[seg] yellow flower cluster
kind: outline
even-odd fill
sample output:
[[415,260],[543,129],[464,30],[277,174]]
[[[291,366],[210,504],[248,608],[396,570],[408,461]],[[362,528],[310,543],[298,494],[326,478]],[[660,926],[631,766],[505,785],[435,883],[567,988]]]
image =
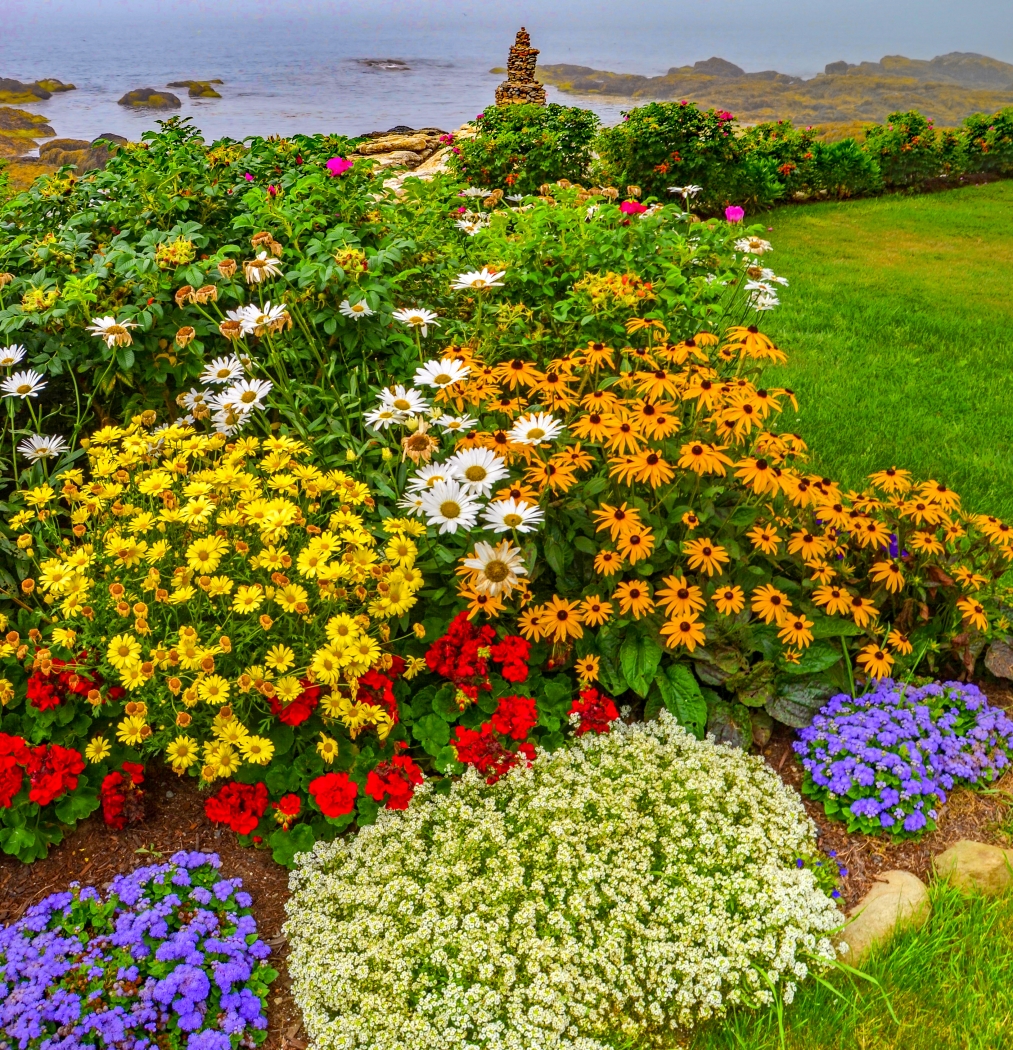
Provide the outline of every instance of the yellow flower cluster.
[[[390,624],[413,608],[421,582],[412,522],[389,518],[375,536],[368,516],[375,506],[366,486],[342,471],[322,471],[306,461],[309,449],[288,437],[226,439],[221,435],[200,435],[182,424],[153,431],[137,420],[126,428],[106,427],[86,441],[90,481],[80,469],[63,472],[59,493],[49,483],[22,494],[26,507],[8,523],[23,534],[38,571],[21,588],[48,612],[53,628],[42,642],[101,685],[87,695],[96,715],[116,717],[115,738],[132,747],[164,749],[172,768],[181,773],[200,761],[204,780],[233,775],[241,764],[266,765],[276,751],[268,732],[279,721],[298,726],[314,709],[327,724],[344,725],[352,738],[371,726],[383,740],[394,721],[380,705],[357,702],[358,680],[370,670],[390,668]],[[108,741],[99,737],[89,745],[92,756],[108,755]]]

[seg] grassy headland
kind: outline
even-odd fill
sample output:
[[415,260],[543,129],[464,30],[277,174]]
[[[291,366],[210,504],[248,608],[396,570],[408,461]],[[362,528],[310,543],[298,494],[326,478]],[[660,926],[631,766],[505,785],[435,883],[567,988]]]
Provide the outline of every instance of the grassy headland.
[[767,327],[790,353],[790,364],[770,376],[798,391],[801,412],[784,417],[784,426],[797,428],[818,453],[816,467],[856,487],[870,471],[896,464],[945,482],[961,493],[968,508],[998,515],[1013,514],[1013,416],[1013,305],[1008,278],[1013,261],[1013,184],[1003,182],[951,192],[785,208],[774,211],[768,220],[775,249],[771,264],[791,281]]

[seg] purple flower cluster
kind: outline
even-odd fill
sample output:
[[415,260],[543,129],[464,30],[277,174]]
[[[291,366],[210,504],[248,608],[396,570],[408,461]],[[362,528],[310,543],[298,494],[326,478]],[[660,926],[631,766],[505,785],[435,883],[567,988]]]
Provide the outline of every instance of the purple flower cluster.
[[232,1046],[256,1047],[266,1036],[265,1006],[269,984],[277,974],[265,961],[271,950],[257,936],[256,923],[249,911],[252,902],[239,879],[224,879],[217,873],[221,863],[216,854],[179,852],[168,863],[148,866],[115,878],[104,900],[95,888],[72,884],[70,891],[53,894],[28,910],[20,921],[0,928],[0,1050],[76,1050],[83,1047],[114,1047],[132,1050],[232,1050]]
[[934,829],[939,809],[954,786],[992,782],[1008,766],[1013,748],[1013,721],[1000,709],[992,707],[977,686],[953,682],[934,683],[917,688],[885,678],[870,692],[855,698],[842,693],[829,700],[793,746],[807,772],[803,792],[822,801],[827,814],[847,821],[849,831],[872,833],[883,830],[898,838]]

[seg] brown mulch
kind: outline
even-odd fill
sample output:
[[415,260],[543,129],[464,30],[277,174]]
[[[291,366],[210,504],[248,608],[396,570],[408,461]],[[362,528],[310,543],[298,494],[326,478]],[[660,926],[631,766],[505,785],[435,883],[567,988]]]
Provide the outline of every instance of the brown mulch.
[[[223,875],[241,876],[251,896],[260,934],[272,948],[271,963],[281,974],[270,990],[269,1031],[263,1050],[305,1050],[306,1038],[291,992],[285,963],[286,947],[281,929],[288,892],[288,871],[273,862],[269,851],[241,847],[233,835],[208,821],[195,782],[156,768],[145,783],[149,815],[144,822],[118,833],[106,827],[98,814],[81,824],[42,860],[27,866],[8,856],[0,855],[0,925],[17,920],[29,906],[74,881],[103,888],[117,875],[143,864],[155,863],[182,849],[219,853]],[[1013,775],[1011,771],[988,792],[954,791],[941,811],[938,829],[918,840],[893,844],[879,837],[846,834],[843,823],[827,820],[820,805],[804,799],[805,808],[819,829],[821,848],[835,851],[848,871],[841,890],[848,908],[866,893],[879,873],[893,869],[910,870],[926,881],[931,875],[933,857],[961,838],[1009,845],[1013,828]],[[761,753],[786,783],[798,790],[803,773],[791,752],[792,731],[780,726]],[[992,703],[1013,710],[1013,686],[993,680],[979,683]]]

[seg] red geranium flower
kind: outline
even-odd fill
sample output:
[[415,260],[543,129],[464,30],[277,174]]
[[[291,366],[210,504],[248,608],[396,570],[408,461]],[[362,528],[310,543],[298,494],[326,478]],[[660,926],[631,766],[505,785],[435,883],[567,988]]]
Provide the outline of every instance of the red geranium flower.
[[573,700],[569,713],[580,715],[580,720],[575,734],[579,736],[591,731],[600,734],[609,732],[613,721],[619,718],[619,713],[612,699],[606,696],[593,687],[580,693],[580,698]]
[[290,826],[299,815],[301,811],[302,803],[299,795],[290,793],[283,796],[278,801],[271,804],[275,812],[275,820],[280,824],[284,830],[288,830]]
[[24,775],[23,767],[28,764],[30,753],[28,747],[21,737],[0,733],[0,808],[10,808],[23,783]]
[[229,782],[222,787],[216,796],[209,797],[205,803],[205,814],[213,821],[226,824],[237,834],[250,834],[257,826],[266,809],[268,801],[268,793],[265,784],[261,782],[251,785]]
[[104,823],[117,830],[121,830],[128,825],[140,822],[144,817],[144,792],[138,787],[144,780],[143,764],[124,762],[121,771],[112,771],[102,780],[101,795]]
[[492,784],[516,764],[520,756],[527,757],[530,763],[534,758],[535,754],[533,745],[525,743],[520,745],[516,751],[509,750],[495,734],[493,724],[488,722],[482,724],[478,731],[461,726],[455,726],[455,738],[452,742],[458,761],[475,766],[479,773],[485,775],[488,783]]
[[358,785],[350,779],[346,772],[324,774],[309,782],[309,791],[314,801],[325,817],[333,819],[346,815],[353,810],[358,794]]
[[306,679],[301,679],[300,683],[303,687],[303,691],[299,695],[289,702],[283,702],[273,695],[268,698],[272,713],[277,716],[282,723],[295,727],[308,720],[316,706],[323,691],[322,687],[314,685]]
[[496,731],[515,740],[525,740],[530,731],[537,723],[538,717],[535,700],[527,697],[509,696],[500,699],[496,712],[492,715],[491,722]]
[[365,790],[366,794],[375,799],[378,803],[386,800],[386,809],[402,810],[407,809],[414,792],[415,787],[423,782],[424,778],[421,769],[410,757],[398,755],[387,762],[382,762],[368,775]]

